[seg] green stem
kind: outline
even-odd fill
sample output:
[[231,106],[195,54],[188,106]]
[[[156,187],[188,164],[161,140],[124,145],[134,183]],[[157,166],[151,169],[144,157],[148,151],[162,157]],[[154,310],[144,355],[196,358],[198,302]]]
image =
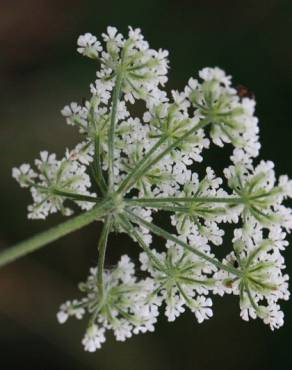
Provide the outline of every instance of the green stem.
[[97,282],[98,291],[102,300],[102,298],[104,294],[104,282],[103,278],[104,272],[104,266],[106,250],[108,237],[112,223],[112,221],[111,216],[108,216],[105,221],[101,234],[98,245],[99,255],[98,261]]
[[56,195],[71,199],[77,201],[83,201],[87,202],[98,203],[101,199],[97,197],[89,196],[84,195],[76,193],[63,191],[62,190],[54,189],[51,193]]
[[119,193],[123,193],[124,191],[128,186],[132,179],[140,170],[156,150],[167,140],[167,136],[164,136],[159,139],[146,154],[137,164],[136,166],[123,181],[119,187],[118,191]]
[[[149,207],[153,209],[157,209],[162,211],[178,213],[190,213],[190,207],[184,207],[174,206],[161,204],[156,204],[152,203],[154,204],[146,204],[143,206],[148,207]],[[140,206],[142,205],[140,204],[139,204]]]
[[46,231],[36,235],[31,238],[17,244],[0,253],[0,267],[1,267],[17,259],[43,247],[44,246],[66,235],[87,225],[101,217],[105,215],[112,206],[110,200],[106,200],[101,202],[97,205],[91,210],[85,213],[83,213],[77,216]]
[[120,98],[121,90],[123,79],[123,73],[122,66],[123,58],[122,58],[120,71],[117,73],[115,85],[113,93],[112,107],[111,118],[108,136],[108,177],[109,191],[111,191],[113,187],[114,169],[114,148],[115,128],[117,116],[117,111],[118,103]]
[[63,189],[45,187],[37,184],[31,183],[30,187],[34,187],[40,190],[45,193],[50,194],[61,196],[63,197],[72,199],[78,201],[83,201],[96,203],[100,201],[100,198],[81,194],[62,190]]
[[92,124],[92,131],[93,129],[95,133],[94,146],[94,160],[91,168],[93,169],[94,179],[98,187],[102,193],[103,194],[107,193],[106,192],[106,185],[102,172],[100,158],[100,140],[99,135],[100,127],[98,127],[97,121],[95,115],[96,102],[92,101],[91,106],[89,112],[89,122],[91,126]]
[[95,139],[95,159],[94,157],[95,163],[94,162],[95,168],[95,175],[96,181],[102,194],[105,194],[106,192],[106,183],[104,179],[103,173],[102,173],[100,148],[100,139],[98,134],[96,134]]
[[155,255],[153,253],[143,240],[138,232],[129,221],[127,216],[121,214],[118,217],[123,228],[127,233],[131,232],[131,234],[137,241],[141,247],[146,253],[150,259],[152,259],[156,266],[161,270],[165,270],[165,268]]
[[134,222],[144,226],[155,234],[164,238],[170,240],[186,249],[190,251],[202,259],[212,264],[218,268],[226,271],[237,276],[241,276],[240,271],[230,266],[225,265],[215,258],[211,257],[204,253],[190,246],[186,243],[176,237],[165,230],[152,223],[146,221],[132,212],[128,210],[126,210],[130,218]]
[[252,296],[251,292],[248,286],[249,285],[245,283],[244,286],[246,292],[249,300],[250,300],[250,302],[255,311],[258,312],[258,306],[254,300]]
[[191,304],[191,298],[184,292],[183,288],[182,288],[180,283],[177,283],[177,286],[181,294],[185,300],[188,304]]
[[244,199],[237,197],[199,197],[196,196],[192,197],[167,197],[149,198],[129,199],[125,198],[124,201],[129,204],[133,205],[137,205],[149,207],[158,208],[159,204],[170,203],[170,204],[183,202],[184,203],[188,202],[191,203],[223,203],[240,204],[244,203]]
[[[203,120],[192,128],[179,138],[174,141],[174,142],[162,151],[158,156],[148,163],[146,161],[145,166],[138,164],[137,168],[130,174],[130,178],[125,186],[122,182],[122,184],[118,190],[118,192],[127,192],[131,186],[137,182],[151,167],[157,163],[169,153],[174,149],[189,136],[196,132],[198,130],[208,125],[211,122],[208,120]],[[168,139],[168,136],[163,136],[158,143],[162,140],[164,141]]]

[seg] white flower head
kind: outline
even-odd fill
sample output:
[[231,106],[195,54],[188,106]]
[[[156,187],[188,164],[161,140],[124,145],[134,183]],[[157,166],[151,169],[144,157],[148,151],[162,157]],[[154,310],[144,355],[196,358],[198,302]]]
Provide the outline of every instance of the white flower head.
[[[97,266],[91,268],[87,280],[79,285],[82,297],[62,304],[56,317],[61,324],[72,318],[89,317],[89,324],[82,342],[86,351],[94,352],[104,343],[106,331],[111,331],[118,341],[123,341],[135,334],[154,331],[161,310],[170,322],[189,309],[199,323],[211,318],[213,311],[211,294],[233,294],[239,297],[240,315],[244,321],[259,318],[273,330],[283,326],[284,317],[279,301],[289,299],[288,280],[283,253],[288,245],[287,236],[292,229],[292,209],[286,205],[287,199],[292,197],[292,181],[285,175],[277,179],[273,161],[256,161],[260,148],[258,119],[255,114],[255,99],[248,97],[232,86],[232,78],[219,67],[201,69],[198,79],[190,78],[182,91],[166,89],[169,67],[167,50],[151,48],[139,28],[130,27],[126,35],[122,35],[116,27],[109,26],[99,39],[88,32],[77,39],[78,53],[93,59],[97,69],[87,97],[67,105],[60,111],[68,125],[74,126],[81,138],[72,148],[67,148],[62,159],[46,151],[42,151],[33,168],[26,163],[12,170],[12,175],[21,186],[30,189],[33,203],[28,206],[28,218],[43,219],[57,212],[69,217],[78,209],[84,212],[59,227],[54,228],[40,240],[53,240],[54,232],[62,235],[95,221],[104,223],[99,242]],[[132,242],[139,246],[139,267],[124,253],[118,261],[108,261],[106,250],[111,232],[128,234]],[[228,146],[230,150],[230,162],[221,173],[210,166],[211,156],[204,156],[212,143],[220,147]],[[222,259],[218,257],[229,245],[230,249]],[[169,225],[167,229],[160,227],[158,222]]]

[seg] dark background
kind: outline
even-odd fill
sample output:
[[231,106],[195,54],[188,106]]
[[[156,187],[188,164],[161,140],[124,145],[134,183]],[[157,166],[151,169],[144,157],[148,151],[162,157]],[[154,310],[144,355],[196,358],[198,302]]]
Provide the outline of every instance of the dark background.
[[[235,84],[245,84],[255,93],[257,100],[257,114],[261,121],[262,158],[275,160],[278,173],[287,173],[292,177],[291,152],[291,14],[291,1],[277,0],[228,1],[224,0],[137,1],[41,0],[0,0],[0,77],[1,81],[0,118],[0,195],[1,199],[0,232],[0,246],[4,248],[60,221],[62,217],[52,216],[47,222],[26,220],[26,206],[30,199],[28,192],[21,190],[11,177],[11,168],[25,161],[31,163],[42,148],[62,155],[65,146],[72,147],[78,140],[76,132],[65,124],[59,112],[66,103],[87,96],[89,83],[95,78],[94,63],[77,55],[75,45],[78,34],[90,31],[98,36],[109,25],[116,25],[122,32],[126,32],[128,24],[141,27],[146,38],[154,48],[164,47],[170,50],[171,67],[168,88],[182,88],[189,77],[205,66],[220,66],[233,75]],[[80,342],[86,323],[73,320],[63,326],[56,323],[55,315],[60,303],[76,296],[76,283],[84,279],[90,266],[96,263],[96,239],[100,229],[97,225],[91,225],[0,271],[0,369],[43,370],[209,370],[288,370],[292,368],[291,346],[292,310],[290,301],[283,304],[286,315],[285,327],[273,333],[260,322],[245,323],[239,319],[238,301],[236,297],[226,297],[215,300],[214,318],[200,325],[188,312],[174,323],[168,323],[162,316],[154,333],[136,336],[124,343],[115,342],[110,335],[102,349],[94,354],[84,353]],[[108,256],[108,263],[113,263],[121,253],[130,252],[133,245],[125,236],[111,238],[111,249]],[[286,256],[288,271],[292,272],[292,252],[288,249]],[[214,157],[213,167],[222,162],[219,151]]]

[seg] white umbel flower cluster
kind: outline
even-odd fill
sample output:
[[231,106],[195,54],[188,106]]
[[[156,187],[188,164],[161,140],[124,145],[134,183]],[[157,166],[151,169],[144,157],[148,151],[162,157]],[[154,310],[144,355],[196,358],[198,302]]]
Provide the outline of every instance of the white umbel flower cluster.
[[[163,89],[167,81],[168,63],[168,51],[151,49],[139,29],[129,28],[128,36],[124,37],[115,27],[109,27],[99,40],[88,32],[78,38],[78,53],[95,60],[98,65],[97,78],[90,86],[90,98],[82,105],[74,102],[63,108],[62,113],[69,125],[76,126],[82,138],[75,148],[67,151],[63,159],[57,160],[55,155],[42,152],[34,170],[27,163],[13,170],[13,177],[24,187],[30,187],[34,203],[29,208],[29,218],[43,218],[57,211],[69,216],[74,210],[66,204],[74,201],[82,210],[102,209],[102,216],[96,217],[105,224],[100,238],[98,267],[91,268],[87,281],[79,286],[84,295],[81,299],[65,302],[57,315],[60,324],[72,316],[80,319],[87,314],[91,318],[83,342],[85,350],[92,352],[101,347],[107,331],[112,330],[117,340],[121,341],[141,332],[153,331],[159,312],[163,310],[168,320],[173,321],[188,308],[200,324],[213,316],[211,294],[234,294],[240,297],[240,315],[245,320],[258,317],[273,329],[283,325],[283,315],[278,302],[289,298],[288,285],[283,252],[287,246],[286,235],[292,229],[292,212],[284,203],[292,194],[292,182],[286,175],[276,179],[273,162],[267,161],[257,162],[260,147],[258,121],[254,114],[255,101],[248,97],[242,97],[232,85],[230,76],[218,68],[205,68],[199,72],[199,79],[191,78],[182,92],[172,91],[170,96]],[[139,280],[135,274],[137,269],[127,255],[122,256],[116,267],[107,269],[104,265],[108,234],[112,231],[125,232],[141,247]],[[221,147],[226,145],[231,149],[230,162],[220,178],[211,167],[207,166],[204,175],[196,172],[196,163],[203,162],[204,152],[212,143]],[[216,248],[226,242],[224,225],[234,225],[233,240],[229,240],[230,252],[221,260],[216,257]],[[164,219],[173,228],[170,233],[154,223],[156,212],[164,212]],[[145,113],[134,117],[132,105],[139,99],[145,106]],[[159,252],[152,234],[163,237],[166,241],[165,250]]]
[[[90,176],[86,173],[87,169],[80,161],[72,160],[68,154],[61,160],[57,160],[55,154],[50,154],[46,151],[40,152],[40,159],[35,159],[36,172],[27,164],[21,165],[19,169],[13,168],[13,177],[19,182],[22,187],[30,187],[33,200],[33,204],[28,207],[28,217],[34,219],[45,219],[51,213],[55,213],[59,211],[64,215],[68,216],[73,213],[72,209],[65,206],[64,203],[65,198],[61,195],[63,191],[75,193],[76,192],[83,195],[93,195],[88,190],[91,186]],[[92,207],[92,203],[86,202],[79,203],[81,208],[87,210]]]
[[91,352],[100,347],[100,345],[105,339],[104,334],[106,330],[112,330],[117,340],[121,342],[133,335],[141,332],[154,331],[154,325],[157,320],[159,299],[153,300],[148,299],[155,289],[155,285],[154,281],[148,278],[138,281],[134,274],[134,265],[130,260],[128,256],[124,255],[114,269],[104,272],[104,281],[103,294],[101,294],[100,289],[97,283],[97,268],[90,269],[90,274],[86,282],[79,285],[80,290],[87,296],[79,301],[75,300],[61,305],[60,310],[57,316],[60,323],[64,323],[69,316],[76,316],[79,320],[87,311],[92,317],[91,322],[82,343],[84,344],[86,350]]

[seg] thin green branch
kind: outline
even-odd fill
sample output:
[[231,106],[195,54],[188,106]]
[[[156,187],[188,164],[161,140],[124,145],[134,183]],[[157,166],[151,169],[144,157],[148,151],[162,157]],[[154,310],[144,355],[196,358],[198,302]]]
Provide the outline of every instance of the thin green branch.
[[119,193],[123,193],[124,191],[128,186],[132,179],[140,170],[144,165],[151,157],[163,143],[167,140],[167,136],[164,136],[159,139],[145,155],[137,164],[135,168],[128,175],[122,182],[119,187],[118,190]]
[[98,134],[96,134],[95,139],[95,153],[94,158],[95,174],[95,178],[101,192],[104,194],[106,193],[106,188],[107,188],[105,180],[103,175],[101,163],[100,143],[100,139]]
[[[211,122],[208,120],[202,120],[202,121],[189,130],[165,149],[155,158],[148,163],[144,160],[140,161],[137,166],[131,174],[123,181],[118,190],[119,193],[124,193],[128,191],[131,187],[134,184],[154,165],[157,163],[174,149],[181,143],[191,135],[195,133],[198,130],[207,126]],[[159,142],[162,141],[159,146],[168,139],[168,136],[163,136]]]
[[252,296],[251,292],[247,283],[244,283],[244,290],[246,291],[248,298],[249,299],[252,306],[257,313],[258,313],[258,308],[259,308],[257,304],[254,300]]
[[75,217],[48,230],[36,235],[5,250],[0,254],[0,267],[5,265],[36,250],[37,250],[50,243],[66,235],[87,225],[101,217],[105,215],[112,206],[110,200],[106,200],[101,202],[89,211],[81,214]]
[[[190,207],[184,207],[168,205],[161,204],[163,203],[157,204],[154,203],[148,204],[147,203],[144,205],[143,206],[148,207],[155,209],[161,210],[162,211],[178,213],[184,213],[182,214],[190,213]],[[139,206],[141,206],[143,205],[139,204]]]
[[153,232],[153,233],[166,239],[166,240],[170,240],[186,249],[190,251],[202,259],[212,264],[218,268],[226,271],[237,276],[241,276],[240,272],[235,268],[231,266],[225,265],[215,258],[211,257],[204,253],[194,248],[189,245],[163,229],[154,224],[147,221],[136,215],[130,210],[125,210],[128,214],[130,219],[134,222],[139,224],[145,227],[149,230]]
[[109,128],[108,139],[108,180],[109,190],[111,190],[113,186],[114,168],[114,147],[115,129],[117,117],[117,113],[118,103],[120,98],[122,85],[123,81],[123,68],[122,70],[123,56],[122,58],[119,72],[117,73],[115,85],[113,93],[112,106],[111,119]]
[[104,267],[105,257],[107,245],[108,237],[111,227],[112,223],[112,219],[110,214],[106,219],[104,224],[102,230],[98,245],[99,255],[98,260],[97,281],[98,291],[102,300],[102,298],[104,294],[104,282],[103,278],[104,274]]
[[106,185],[102,172],[100,158],[100,143],[99,132],[100,128],[98,127],[95,112],[96,104],[97,103],[93,101],[90,108],[89,113],[89,123],[93,126],[92,129],[93,129],[95,133],[94,144],[94,156],[93,165],[92,163],[91,167],[93,170],[93,176],[96,183],[102,194],[105,194],[106,190]]
[[153,253],[149,247],[148,247],[139,233],[131,223],[126,215],[120,214],[118,217],[121,224],[126,233],[130,233],[138,243],[148,256],[160,270],[165,270],[164,266],[162,264],[158,259]]
[[148,207],[159,208],[159,205],[167,205],[177,203],[175,204],[184,203],[219,203],[238,204],[242,204],[245,200],[240,197],[206,197],[195,196],[191,197],[166,197],[148,198],[130,199],[125,198],[124,201],[129,204],[134,205],[138,205]]
[[73,192],[67,191],[61,190],[63,189],[53,188],[47,187],[32,183],[31,182],[31,187],[35,187],[35,188],[40,190],[45,193],[60,196],[74,200],[79,201],[84,201],[89,202],[98,203],[101,199],[97,197],[89,196]]
[[96,197],[92,196],[89,196],[76,193],[63,191],[61,190],[55,189],[50,192],[53,194],[67,198],[77,201],[82,201],[94,203],[97,203],[101,201],[101,198]]

